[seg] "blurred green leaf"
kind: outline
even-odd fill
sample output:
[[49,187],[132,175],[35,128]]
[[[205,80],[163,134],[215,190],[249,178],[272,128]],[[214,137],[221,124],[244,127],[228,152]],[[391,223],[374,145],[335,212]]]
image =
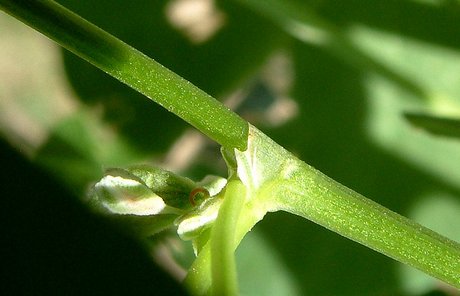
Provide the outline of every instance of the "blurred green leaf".
[[269,241],[267,241],[260,231],[255,230],[248,234],[237,249],[236,256],[237,268],[238,272],[241,295],[267,296],[276,295],[301,295],[299,288],[299,283],[296,282],[296,278],[281,259],[279,255],[272,247]]
[[456,138],[460,138],[460,119],[449,118],[445,117],[435,116],[427,114],[417,113],[411,113],[407,112],[403,115],[414,127],[420,128],[432,134],[436,135]]
[[131,146],[120,136],[114,133],[99,121],[88,114],[85,110],[81,111],[61,120],[51,129],[50,134],[46,142],[36,152],[33,160],[45,167],[66,184],[78,195],[84,195],[88,188],[88,184],[94,182],[102,177],[103,167],[121,166],[138,161],[142,158],[143,154]]
[[366,1],[354,0],[336,1],[326,0],[324,1],[312,1],[314,7],[317,12],[340,26],[352,26],[356,24],[362,24],[368,27],[384,31],[404,37],[408,37],[424,41],[428,43],[449,47],[456,50],[460,49],[460,40],[451,37],[460,35],[460,28],[456,25],[460,17],[460,5],[458,1],[448,1],[436,0],[432,1],[416,0],[412,1],[406,0],[402,1],[398,0],[370,0]]

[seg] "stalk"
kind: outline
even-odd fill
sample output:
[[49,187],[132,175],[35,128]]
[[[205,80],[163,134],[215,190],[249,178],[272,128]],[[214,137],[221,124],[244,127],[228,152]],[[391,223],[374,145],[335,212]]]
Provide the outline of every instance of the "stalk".
[[460,244],[445,237],[376,203],[349,189],[312,168],[308,166],[303,175],[303,182],[294,188],[290,185],[278,187],[280,191],[277,198],[279,209],[301,216],[325,227],[343,236],[353,240],[403,263],[407,264],[448,283],[460,289]]
[[238,223],[242,209],[246,199],[246,190],[243,184],[238,180],[230,180],[225,190],[224,200],[222,205],[219,210],[219,214],[213,226],[211,237],[211,260],[212,282],[212,291],[213,295],[238,295],[238,288],[236,267],[234,253],[236,246],[235,242],[238,242],[236,235]]

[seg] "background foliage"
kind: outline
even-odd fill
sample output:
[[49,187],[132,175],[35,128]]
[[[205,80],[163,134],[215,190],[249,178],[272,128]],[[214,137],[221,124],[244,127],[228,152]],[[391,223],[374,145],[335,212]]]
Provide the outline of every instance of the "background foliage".
[[[213,4],[206,0],[159,1],[92,1],[60,0],[62,4],[145,53],[217,98],[225,102],[275,140],[326,174],[360,193],[459,242],[460,188],[460,142],[455,137],[455,125],[440,124],[448,137],[435,136],[427,132],[435,120],[431,116],[457,119],[460,115],[460,38],[460,4],[456,1],[381,1],[375,0],[317,1],[216,1],[213,13],[204,14],[198,19],[218,22],[214,32],[206,38],[192,30],[194,24],[180,24],[185,16],[174,17],[174,13],[189,2]],[[31,245],[10,250],[26,267],[6,266],[11,270],[38,283],[40,274],[46,279],[55,273],[41,273],[50,266],[68,271],[54,281],[69,284],[68,278],[92,271],[95,277],[99,270],[90,267],[103,256],[132,257],[137,251],[140,257],[131,263],[133,267],[143,263],[147,272],[125,280],[151,291],[169,283],[161,280],[155,287],[146,279],[158,277],[147,254],[150,250],[90,215],[79,203],[89,185],[101,175],[104,167],[142,162],[160,164],[198,180],[208,173],[225,175],[224,164],[219,160],[218,147],[191,130],[178,118],[9,17],[0,14],[0,130],[3,137],[32,162],[25,162],[12,154],[6,143],[0,156],[4,165],[6,185],[21,184],[25,186],[3,186],[3,196],[15,200],[4,207],[6,223],[10,227],[12,246],[21,246],[26,240]],[[282,213],[268,215],[244,241],[237,252],[242,293],[248,295],[423,295],[436,290],[440,293],[454,293],[433,279],[302,219]],[[131,274],[130,264],[123,262],[115,269],[100,261],[100,273]],[[174,240],[177,255],[185,266],[190,259],[190,248]],[[44,189],[34,183],[35,178],[45,178],[38,167],[52,175]],[[72,243],[89,252],[55,253],[62,248],[69,250]],[[83,258],[81,270],[64,264],[63,258],[76,262]],[[37,260],[30,262],[25,259],[33,248]],[[417,121],[407,115],[429,114]],[[44,233],[45,237],[33,237],[30,233]]]

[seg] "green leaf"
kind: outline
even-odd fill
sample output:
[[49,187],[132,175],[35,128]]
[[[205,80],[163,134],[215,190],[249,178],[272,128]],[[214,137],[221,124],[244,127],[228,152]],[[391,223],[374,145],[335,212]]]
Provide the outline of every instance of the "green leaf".
[[[189,210],[192,206],[189,200],[189,195],[193,189],[198,186],[195,182],[185,177],[180,176],[172,172],[158,167],[147,165],[139,165],[135,166],[131,166],[124,169],[124,171],[140,181],[153,192],[162,198],[167,205],[182,210]],[[117,169],[114,171],[121,171],[121,169]],[[110,174],[113,170],[109,170]]]
[[[178,226],[177,233],[183,240],[200,239],[201,234],[206,230],[212,226],[218,215],[219,210],[221,205],[223,201],[222,197],[216,197],[208,198],[195,209],[190,212],[185,214],[179,218],[175,222]],[[200,248],[195,247],[195,253],[198,254]],[[199,242],[198,245],[202,245]]]
[[136,234],[139,238],[145,238],[174,225],[174,221],[180,216],[190,210],[191,206],[189,199],[190,192],[195,188],[196,184],[188,178],[181,177],[169,171],[154,167],[142,165],[143,166],[132,166],[126,169],[116,168],[107,170],[104,177],[94,185],[88,194],[88,203],[100,213],[104,214],[115,223],[132,234]]
[[162,198],[156,194],[146,186],[137,180],[111,170],[98,182],[95,185],[90,198],[91,203],[99,205],[114,214],[127,214],[143,216],[160,214],[165,211],[166,213],[166,205]]

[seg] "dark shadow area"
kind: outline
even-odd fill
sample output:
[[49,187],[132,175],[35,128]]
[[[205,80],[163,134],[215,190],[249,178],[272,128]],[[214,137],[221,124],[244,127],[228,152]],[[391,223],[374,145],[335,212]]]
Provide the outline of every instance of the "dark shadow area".
[[43,172],[32,165],[9,147],[4,141],[0,139],[0,151],[2,167],[0,175],[2,182],[0,194],[2,198],[0,231],[2,236],[1,266],[3,277],[1,290],[3,295],[184,295],[185,293],[175,281],[154,265],[146,250],[137,243],[114,229],[98,218],[89,213],[82,205],[78,203],[76,198]]

